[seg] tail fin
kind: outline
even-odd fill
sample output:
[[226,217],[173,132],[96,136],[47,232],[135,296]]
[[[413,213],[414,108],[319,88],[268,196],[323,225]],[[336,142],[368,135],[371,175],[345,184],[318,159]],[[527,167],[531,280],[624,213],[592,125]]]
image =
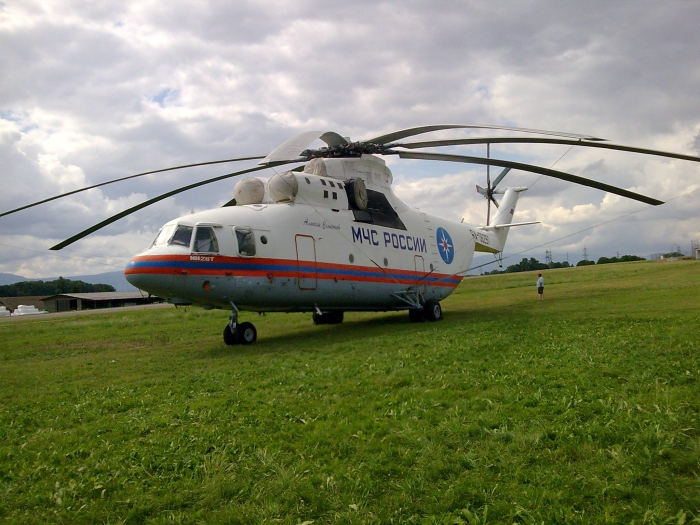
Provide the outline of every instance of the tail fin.
[[[491,224],[484,229],[493,231],[497,239],[499,246],[499,251],[503,250],[510,228],[512,223],[515,210],[518,199],[521,193],[528,189],[525,187],[517,187],[515,188],[507,188],[503,198],[498,208],[498,211]],[[519,222],[517,225],[523,224]]]

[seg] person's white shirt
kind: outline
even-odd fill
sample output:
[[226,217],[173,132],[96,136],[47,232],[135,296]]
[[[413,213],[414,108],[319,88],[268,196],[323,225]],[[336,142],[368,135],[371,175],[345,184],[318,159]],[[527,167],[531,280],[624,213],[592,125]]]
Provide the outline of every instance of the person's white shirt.
[[543,277],[539,277],[537,281],[537,288],[544,287],[544,281]]

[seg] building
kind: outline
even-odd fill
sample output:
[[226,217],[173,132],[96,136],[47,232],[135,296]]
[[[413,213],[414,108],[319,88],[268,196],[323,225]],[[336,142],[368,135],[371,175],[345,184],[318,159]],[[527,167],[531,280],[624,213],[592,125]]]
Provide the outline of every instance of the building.
[[58,312],[131,306],[164,302],[161,298],[153,296],[148,296],[141,292],[135,292],[108,292],[86,293],[71,293],[59,294],[42,298],[43,304],[43,308],[49,312]]

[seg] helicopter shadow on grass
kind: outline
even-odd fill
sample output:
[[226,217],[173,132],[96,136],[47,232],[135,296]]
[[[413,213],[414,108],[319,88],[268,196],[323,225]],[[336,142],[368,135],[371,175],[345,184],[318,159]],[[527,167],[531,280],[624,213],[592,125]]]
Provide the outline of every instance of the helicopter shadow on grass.
[[[499,321],[505,323],[512,322],[512,308],[494,307],[453,310],[446,311],[444,320],[434,323],[427,322],[417,323],[410,323],[406,312],[400,312],[381,314],[376,317],[346,321],[338,325],[315,326],[309,322],[309,326],[291,334],[277,335],[269,335],[272,330],[263,328],[267,333],[253,345],[244,345],[226,346],[223,342],[203,351],[202,358],[236,358],[269,354],[294,353],[304,353],[321,351],[331,345],[338,346],[337,351],[356,349],[356,346],[343,346],[347,344],[366,342],[365,345],[377,338],[394,335],[398,339],[421,334],[427,331],[449,330],[460,324]],[[511,305],[516,308],[521,305]]]
[[274,335],[274,327],[265,327],[260,329],[262,336],[257,342],[251,345],[242,345],[226,346],[223,342],[203,352],[203,357],[220,358],[255,356],[265,354],[317,352],[331,345],[341,345],[358,341],[360,337],[367,338],[374,338],[386,335],[388,327],[396,327],[421,326],[410,324],[404,312],[398,312],[373,318],[350,320],[334,325],[314,326],[309,318],[309,324],[292,333]]

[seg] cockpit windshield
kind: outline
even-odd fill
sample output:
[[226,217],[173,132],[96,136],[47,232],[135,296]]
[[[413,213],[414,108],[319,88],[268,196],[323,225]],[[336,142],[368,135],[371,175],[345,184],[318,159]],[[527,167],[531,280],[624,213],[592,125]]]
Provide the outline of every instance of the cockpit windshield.
[[173,233],[176,227],[176,224],[168,224],[163,227],[159,232],[155,240],[153,241],[152,246],[156,246],[163,245],[167,244]]
[[193,227],[189,226],[179,225],[178,224],[177,229],[168,244],[189,247],[192,235]]

